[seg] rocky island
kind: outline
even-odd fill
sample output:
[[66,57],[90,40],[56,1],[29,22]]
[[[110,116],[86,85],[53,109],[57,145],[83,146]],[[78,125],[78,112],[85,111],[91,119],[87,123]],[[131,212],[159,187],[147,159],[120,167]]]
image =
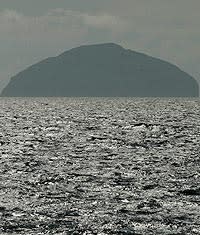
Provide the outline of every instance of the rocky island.
[[178,67],[167,62],[147,55],[126,49],[114,43],[105,43],[107,44],[90,45],[77,47],[65,52],[58,56],[46,59],[29,67],[12,78],[1,94],[1,96],[10,97],[119,97],[197,97],[199,94],[199,89],[197,81],[192,77],[178,68]]

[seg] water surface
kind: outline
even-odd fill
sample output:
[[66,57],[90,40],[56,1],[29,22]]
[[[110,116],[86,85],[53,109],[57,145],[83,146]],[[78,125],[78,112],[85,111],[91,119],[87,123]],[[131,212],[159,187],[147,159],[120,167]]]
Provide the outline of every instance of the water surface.
[[200,229],[200,118],[200,99],[180,99],[98,98],[0,98],[0,105],[0,230],[1,234],[167,234],[200,234]]

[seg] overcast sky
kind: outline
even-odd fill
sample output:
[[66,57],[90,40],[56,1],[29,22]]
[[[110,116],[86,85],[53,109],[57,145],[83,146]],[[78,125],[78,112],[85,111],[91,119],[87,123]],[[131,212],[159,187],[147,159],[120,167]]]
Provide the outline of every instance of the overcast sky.
[[69,49],[80,45],[109,42],[115,42],[127,48],[154,56],[168,61],[177,65],[183,70],[194,76],[200,83],[200,0],[0,0],[0,91],[12,75],[14,75],[28,66],[47,57],[57,55]]

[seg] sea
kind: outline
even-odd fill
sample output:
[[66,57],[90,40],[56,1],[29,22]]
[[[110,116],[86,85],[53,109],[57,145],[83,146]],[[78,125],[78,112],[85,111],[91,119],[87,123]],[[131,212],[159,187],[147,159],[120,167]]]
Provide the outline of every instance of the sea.
[[86,235],[129,234],[200,234],[200,98],[89,98],[85,97],[75,98],[52,98],[0,98],[0,234],[82,234]]

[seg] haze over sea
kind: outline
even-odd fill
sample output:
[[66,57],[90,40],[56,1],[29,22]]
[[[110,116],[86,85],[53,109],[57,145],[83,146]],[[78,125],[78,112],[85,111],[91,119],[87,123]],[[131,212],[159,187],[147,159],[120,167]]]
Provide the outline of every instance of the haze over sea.
[[200,176],[199,148],[200,144],[200,98],[94,98],[55,98],[0,98],[0,123],[1,127],[0,138],[0,175],[1,179],[0,196],[0,234],[137,234],[200,234],[200,206],[199,202],[200,190],[199,186]]

